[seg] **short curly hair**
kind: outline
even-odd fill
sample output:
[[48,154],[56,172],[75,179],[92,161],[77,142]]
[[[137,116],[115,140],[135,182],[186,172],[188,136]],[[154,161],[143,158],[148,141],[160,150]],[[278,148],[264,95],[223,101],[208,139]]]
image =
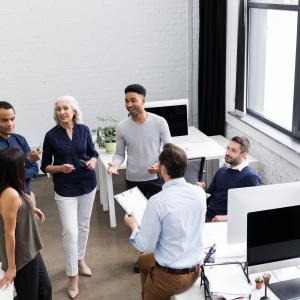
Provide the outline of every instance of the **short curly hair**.
[[77,124],[82,123],[82,113],[79,107],[79,105],[76,99],[72,96],[61,96],[57,98],[54,103],[54,112],[53,117],[56,123],[58,124],[59,122],[56,111],[56,107],[58,102],[63,101],[67,102],[75,112],[73,119],[74,123]]
[[134,92],[138,94],[143,95],[145,98],[146,94],[146,90],[142,85],[138,84],[130,84],[132,85],[128,85],[125,89],[124,92],[125,94],[129,92]]

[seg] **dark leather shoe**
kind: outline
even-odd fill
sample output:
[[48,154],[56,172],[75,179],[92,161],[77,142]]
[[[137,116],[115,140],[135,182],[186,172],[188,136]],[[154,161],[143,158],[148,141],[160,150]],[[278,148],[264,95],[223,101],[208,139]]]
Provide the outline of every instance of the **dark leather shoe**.
[[134,262],[133,268],[133,272],[136,273],[140,273],[140,270],[138,262],[136,262],[135,264]]

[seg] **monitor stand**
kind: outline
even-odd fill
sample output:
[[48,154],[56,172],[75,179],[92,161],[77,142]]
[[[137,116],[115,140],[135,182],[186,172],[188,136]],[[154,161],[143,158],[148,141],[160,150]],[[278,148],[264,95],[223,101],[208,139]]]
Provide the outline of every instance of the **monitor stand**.
[[285,280],[287,281],[282,281],[270,284],[269,285],[270,290],[280,299],[283,300],[296,299],[300,299],[300,278],[294,278],[296,279]]

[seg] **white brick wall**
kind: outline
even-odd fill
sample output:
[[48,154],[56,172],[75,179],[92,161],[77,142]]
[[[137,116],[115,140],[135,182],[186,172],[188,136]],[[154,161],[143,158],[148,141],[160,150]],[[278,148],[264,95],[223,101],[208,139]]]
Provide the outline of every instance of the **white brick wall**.
[[83,1],[75,0],[40,0],[17,1],[3,1],[0,12],[0,46],[1,50],[0,63],[0,99],[9,101],[15,106],[17,121],[17,132],[25,135],[31,145],[37,145],[42,142],[45,132],[53,126],[52,115],[52,103],[56,96],[70,94],[78,99],[84,114],[84,122],[92,128],[97,126],[96,116],[111,115],[119,120],[127,115],[123,105],[123,90],[127,84],[139,82],[148,89],[148,100],[157,100],[185,98],[190,94],[195,97],[195,92],[189,92],[188,75],[194,63],[188,66],[189,56],[192,52],[193,43],[188,40],[191,24],[189,7],[195,6],[196,0],[150,0],[146,1],[136,0],[87,0]]

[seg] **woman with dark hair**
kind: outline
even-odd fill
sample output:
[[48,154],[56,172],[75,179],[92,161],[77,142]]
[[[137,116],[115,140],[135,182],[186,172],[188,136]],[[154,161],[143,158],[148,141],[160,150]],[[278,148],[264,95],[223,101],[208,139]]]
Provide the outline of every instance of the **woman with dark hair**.
[[25,177],[24,164],[24,155],[21,149],[15,148],[6,148],[0,152],[0,256],[0,261],[2,261],[2,267],[5,272],[4,276],[0,281],[0,288],[5,287],[14,282],[15,288],[18,296],[18,300],[52,300],[52,289],[48,274],[40,252],[42,245],[37,225],[36,218],[44,222],[44,214],[37,208],[33,207],[32,200],[23,191]]

